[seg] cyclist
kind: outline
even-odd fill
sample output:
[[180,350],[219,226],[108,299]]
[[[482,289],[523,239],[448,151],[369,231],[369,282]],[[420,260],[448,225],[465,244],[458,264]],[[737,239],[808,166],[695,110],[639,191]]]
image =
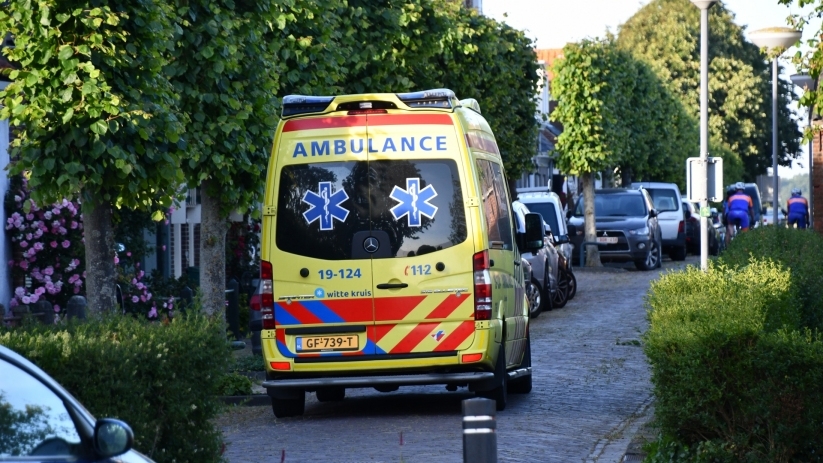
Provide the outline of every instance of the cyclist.
[[750,224],[753,219],[753,202],[750,196],[746,195],[744,191],[745,187],[742,182],[737,182],[734,186],[735,193],[728,198],[725,208],[725,214],[728,218],[729,231],[732,232],[735,225],[739,225],[743,232],[747,232]]
[[733,230],[733,225],[729,223],[728,218],[728,202],[730,197],[736,192],[734,183],[726,188],[726,193],[725,198],[721,205],[722,210],[724,211],[722,217],[722,224],[725,231],[724,236],[724,243],[726,247],[728,247],[731,237]]
[[788,220],[789,228],[797,224],[797,228],[805,229],[809,223],[809,213],[808,202],[802,195],[802,191],[798,188],[793,188],[791,192],[791,197],[787,202]]

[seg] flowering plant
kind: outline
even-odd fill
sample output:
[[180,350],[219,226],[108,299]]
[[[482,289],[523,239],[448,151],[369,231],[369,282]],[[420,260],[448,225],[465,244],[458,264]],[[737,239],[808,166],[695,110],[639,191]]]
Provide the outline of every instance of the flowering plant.
[[59,203],[47,206],[38,205],[31,199],[27,179],[23,176],[12,176],[5,200],[6,210],[9,214],[5,227],[11,240],[12,258],[7,264],[11,267],[14,292],[8,307],[32,304],[42,300],[50,302],[57,314],[65,311],[68,299],[73,295],[85,293],[85,267],[82,217],[77,202],[64,199]]
[[170,295],[165,295],[160,298],[156,297],[151,290],[149,282],[143,279],[146,277],[145,271],[141,269],[140,263],[130,251],[123,249],[114,257],[118,272],[117,279],[118,286],[120,291],[118,303],[122,305],[123,310],[134,315],[141,315],[151,320],[173,318],[174,298]]

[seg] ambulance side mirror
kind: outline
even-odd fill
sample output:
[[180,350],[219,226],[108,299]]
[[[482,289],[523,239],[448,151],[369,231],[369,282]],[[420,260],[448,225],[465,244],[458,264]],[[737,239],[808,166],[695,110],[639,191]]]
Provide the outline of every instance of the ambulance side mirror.
[[525,239],[526,249],[530,251],[537,249],[537,250],[541,249],[544,245],[545,230],[543,224],[543,219],[541,215],[537,213],[530,213],[525,215]]

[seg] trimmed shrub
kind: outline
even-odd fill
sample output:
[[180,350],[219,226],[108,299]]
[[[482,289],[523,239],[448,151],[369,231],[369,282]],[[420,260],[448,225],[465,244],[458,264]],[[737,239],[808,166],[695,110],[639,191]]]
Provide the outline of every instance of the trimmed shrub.
[[72,323],[48,327],[31,325],[11,330],[0,331],[0,343],[28,358],[57,380],[86,406],[97,417],[114,417],[126,421],[135,431],[135,448],[158,462],[221,462],[221,435],[211,421],[222,409],[218,397],[224,374],[231,366],[231,352],[226,341],[224,321],[193,315],[177,317],[167,323],[151,323],[121,316],[109,316],[80,324]]
[[820,261],[823,251],[823,236],[812,232],[791,228],[769,226],[757,228],[736,237],[721,257],[721,261],[733,266],[744,266],[751,257],[764,257],[772,259],[791,270],[792,275],[791,284],[798,297],[801,308],[801,320],[803,325],[814,329],[823,330],[823,266]]
[[659,442],[655,461],[816,461],[823,452],[823,367],[823,340],[819,334],[803,327],[802,312],[792,281],[794,273],[774,262],[751,259],[742,268],[713,264],[705,273],[692,266],[684,272],[666,274],[651,286],[647,299],[650,328],[644,336],[644,349],[652,368],[652,380],[656,397],[655,414],[664,438]]

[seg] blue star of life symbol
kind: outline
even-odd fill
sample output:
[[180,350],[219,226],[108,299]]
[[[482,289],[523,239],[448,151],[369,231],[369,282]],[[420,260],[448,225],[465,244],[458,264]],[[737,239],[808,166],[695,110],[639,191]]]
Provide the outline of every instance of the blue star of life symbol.
[[349,211],[339,205],[349,199],[345,190],[339,190],[332,192],[332,182],[319,182],[318,186],[319,194],[312,191],[306,191],[302,199],[303,202],[307,203],[312,207],[302,214],[309,225],[318,219],[320,222],[320,230],[326,231],[333,230],[333,220],[335,219],[344,223],[349,213]]
[[438,195],[431,184],[420,190],[420,178],[406,178],[406,190],[395,185],[390,195],[390,197],[399,203],[390,210],[395,220],[400,220],[403,216],[407,216],[408,224],[411,227],[419,227],[423,224],[421,215],[433,219],[437,211],[437,207],[428,202]]

